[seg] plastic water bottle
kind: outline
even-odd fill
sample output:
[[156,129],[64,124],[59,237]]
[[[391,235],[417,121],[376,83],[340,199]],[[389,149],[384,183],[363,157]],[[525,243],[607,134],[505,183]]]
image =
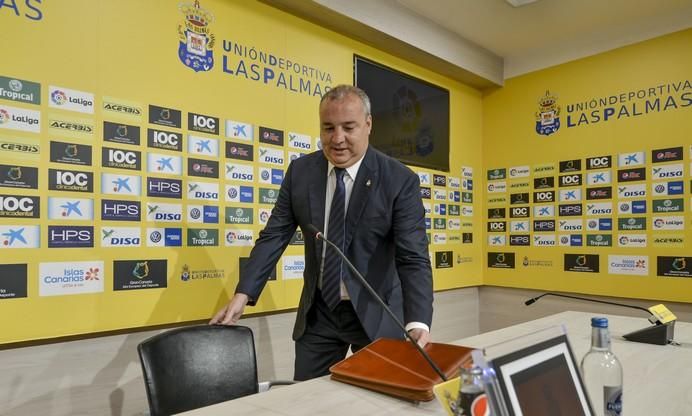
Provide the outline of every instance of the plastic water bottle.
[[616,356],[612,353],[607,318],[594,316],[591,320],[592,333],[590,350],[583,358],[581,364],[581,370],[585,386],[596,414],[600,416],[622,416],[622,393],[623,373],[622,366]]

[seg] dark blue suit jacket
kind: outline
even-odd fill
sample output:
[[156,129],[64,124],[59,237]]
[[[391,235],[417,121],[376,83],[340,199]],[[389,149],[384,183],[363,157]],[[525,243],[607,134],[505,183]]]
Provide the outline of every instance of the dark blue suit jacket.
[[[432,317],[432,277],[424,219],[424,208],[421,201],[418,176],[401,163],[369,146],[354,183],[347,211],[346,226],[345,253],[357,269],[404,323],[415,321],[430,325]],[[305,236],[305,260],[304,283],[293,334],[293,340],[300,338],[305,329],[307,314],[315,298],[321,260],[321,242],[316,241],[308,231],[307,225],[312,224],[321,230],[325,224],[324,213],[328,163],[322,151],[317,151],[293,161],[286,172],[277,201],[266,226],[260,233],[235,292],[248,294],[251,306],[259,296],[267,280],[295,231],[299,225]],[[368,336],[373,340],[381,337],[402,338],[402,332],[357,280],[349,274],[344,279],[351,301]],[[326,255],[337,255],[328,246]]]

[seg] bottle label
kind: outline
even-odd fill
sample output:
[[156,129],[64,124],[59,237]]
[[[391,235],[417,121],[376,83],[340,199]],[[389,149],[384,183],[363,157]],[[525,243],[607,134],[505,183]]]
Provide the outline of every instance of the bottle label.
[[621,416],[622,412],[622,386],[604,386],[604,416]]

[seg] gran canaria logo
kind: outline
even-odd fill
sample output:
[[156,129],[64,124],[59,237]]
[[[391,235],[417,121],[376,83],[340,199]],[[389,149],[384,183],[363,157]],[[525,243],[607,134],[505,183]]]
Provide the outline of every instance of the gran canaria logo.
[[179,44],[178,55],[182,63],[197,72],[211,70],[214,64],[213,49],[215,41],[215,37],[210,31],[209,26],[214,20],[213,14],[205,9],[201,8],[198,0],[194,0],[194,4],[186,3],[181,3],[178,8],[185,17],[185,21],[178,26]]
[[539,107],[537,112],[535,113],[536,119],[536,132],[539,134],[548,136],[558,131],[560,127],[560,121],[559,116],[560,112],[560,108],[557,104],[557,97],[550,94],[550,92],[546,89],[546,94],[538,100]]

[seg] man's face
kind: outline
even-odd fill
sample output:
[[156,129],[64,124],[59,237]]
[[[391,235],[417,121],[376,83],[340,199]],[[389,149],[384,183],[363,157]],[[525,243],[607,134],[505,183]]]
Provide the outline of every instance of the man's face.
[[344,168],[350,167],[364,155],[368,147],[369,139],[372,123],[371,115],[366,116],[364,107],[360,98],[353,94],[349,94],[339,100],[326,100],[321,104],[319,113],[321,130],[320,138],[325,156],[334,166]]

